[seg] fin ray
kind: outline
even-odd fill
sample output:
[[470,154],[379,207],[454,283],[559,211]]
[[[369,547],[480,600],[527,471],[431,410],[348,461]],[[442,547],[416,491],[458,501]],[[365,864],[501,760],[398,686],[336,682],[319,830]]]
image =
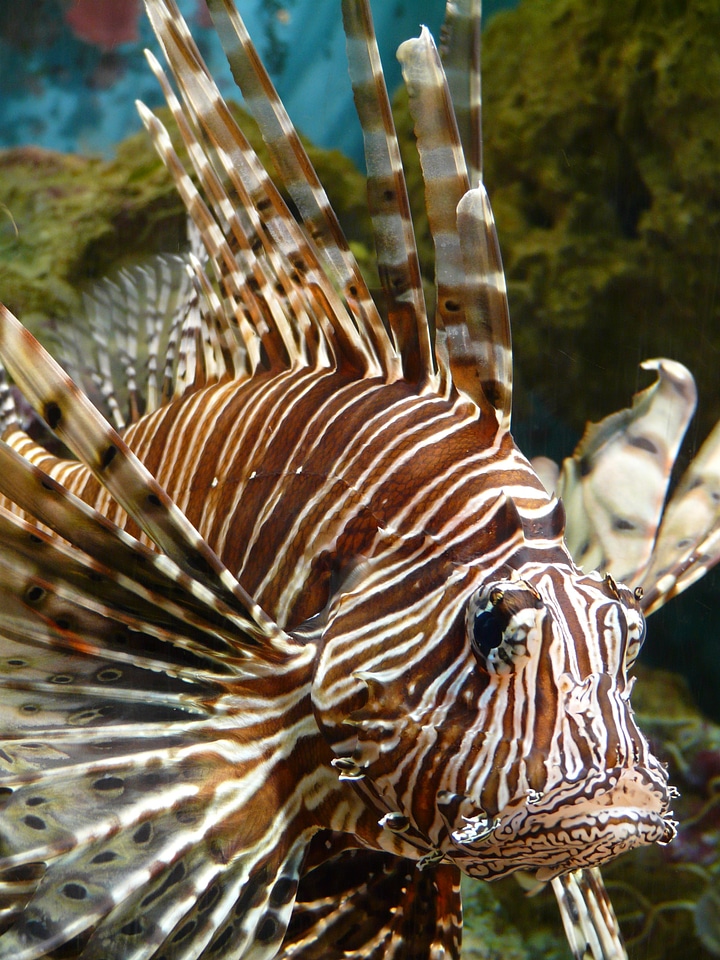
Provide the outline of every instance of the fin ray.
[[557,899],[567,937],[576,960],[628,960],[612,905],[605,888],[599,868],[593,867],[573,871],[552,880],[552,887]]
[[383,290],[389,306],[389,323],[401,356],[405,378],[417,382],[427,380],[433,371],[427,314],[407,192],[398,143],[375,36],[369,3],[345,0],[342,4],[350,75],[365,142],[369,210],[373,220],[378,269]]
[[284,634],[246,593],[129,448],[58,365],[5,307],[0,306],[0,356],[11,374],[38,412],[63,441],[67,443],[152,540],[191,576],[203,580],[231,604],[240,606],[247,619],[247,632],[270,651],[274,642],[284,644]]

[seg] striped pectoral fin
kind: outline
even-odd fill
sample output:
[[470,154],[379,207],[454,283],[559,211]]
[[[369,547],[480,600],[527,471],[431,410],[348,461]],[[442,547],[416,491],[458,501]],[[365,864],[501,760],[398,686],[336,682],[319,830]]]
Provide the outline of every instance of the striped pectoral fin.
[[35,339],[7,309],[0,305],[0,357],[26,397],[53,430],[75,453],[152,541],[192,578],[198,580],[223,601],[242,613],[248,634],[269,657],[277,656],[289,649],[290,645],[285,635],[241,586],[149,472],[83,393]]
[[670,476],[681,441],[695,408],[696,392],[692,376],[681,364],[663,359],[644,362],[643,368],[657,371],[657,381],[634,396],[632,406],[588,427],[573,456],[564,461],[557,491],[565,503],[567,522],[566,539],[575,561],[587,571],[595,569],[633,585],[640,583],[652,553],[660,522]]
[[[46,864],[39,877],[36,869],[8,919],[13,922],[0,938],[1,960],[38,960],[64,944],[72,945],[72,956],[84,960],[164,957],[168,960],[204,956],[265,960],[275,955],[290,917],[302,859],[311,833],[286,818],[281,827],[275,820],[275,809],[258,795],[247,765],[226,756],[223,740],[201,746],[190,744],[187,733],[164,734],[149,728],[148,749],[143,751],[142,733],[124,741],[119,727],[113,740],[110,730],[103,745],[90,735],[85,761],[57,767],[32,779],[30,774],[6,781],[0,840],[0,877]],[[108,744],[115,743],[121,755],[108,756]]]
[[[0,687],[7,689],[0,713],[7,707],[11,690],[37,690],[50,696],[54,683],[58,694],[78,691],[78,711],[81,698],[90,702],[127,696],[130,701],[144,691],[135,709],[141,712],[152,703],[170,703],[193,712],[193,697],[209,695],[208,685],[230,681],[243,671],[234,644],[222,636],[223,628],[196,616],[188,617],[182,607],[153,597],[152,591],[137,592],[127,589],[99,565],[87,565],[81,554],[27,523],[0,510],[0,536],[4,545],[0,554],[0,655],[3,659]],[[164,674],[164,682],[158,686],[158,675]]]
[[245,851],[230,864],[218,864],[211,844],[193,848],[173,865],[167,867],[142,890],[142,897],[118,906],[97,929],[80,956],[82,960],[123,960],[130,955],[138,960],[159,956],[172,960],[203,956],[217,956],[227,960],[269,960],[276,955],[291,915],[306,839],[302,837],[288,848],[283,843],[274,849]]
[[692,584],[720,560],[720,424],[717,424],[686,471],[672,496],[664,514],[649,568],[641,581],[644,592],[642,603],[645,614],[651,613]]
[[576,960],[627,960],[627,953],[623,944],[618,924],[599,869],[595,867],[577,870],[553,879],[552,885],[559,907],[566,935]]
[[310,864],[301,881],[292,920],[279,957],[283,960],[311,960],[318,957],[328,960],[430,960],[439,956],[451,960],[460,956],[461,925],[460,876],[458,869],[448,864],[430,865],[420,871],[413,862],[372,850],[349,850],[323,861],[312,863],[324,842],[320,834],[310,847]]
[[[249,657],[256,644],[245,632],[245,618],[240,617],[203,584],[188,575],[170,559],[149,549],[82,501],[11,446],[29,454],[47,455],[24,434],[17,432],[8,436],[9,443],[0,441],[0,492],[36,522],[42,523],[68,542],[57,541],[31,522],[2,511],[3,545],[0,555],[13,571],[12,585],[6,578],[2,585],[26,603],[30,580],[23,586],[20,573],[46,581],[42,589],[53,594],[53,585],[59,581],[75,590],[74,602],[97,612],[100,603],[104,616],[145,631],[158,627],[169,643],[165,648],[183,650],[178,663],[213,661],[219,670],[222,658],[238,659],[244,646]],[[19,568],[15,558],[19,553],[27,567]]]

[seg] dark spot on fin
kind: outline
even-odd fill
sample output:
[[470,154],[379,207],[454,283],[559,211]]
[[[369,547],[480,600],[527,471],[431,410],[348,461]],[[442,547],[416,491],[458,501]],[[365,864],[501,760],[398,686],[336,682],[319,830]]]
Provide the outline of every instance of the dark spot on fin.
[[564,903],[569,916],[575,924],[579,923],[580,918],[577,906],[572,896],[571,897],[567,892],[564,897]]
[[188,565],[194,570],[203,575],[208,576],[212,575],[213,571],[207,561],[200,554],[188,555],[187,561]]
[[66,884],[62,889],[62,892],[65,897],[75,900],[84,900],[87,896],[87,889],[79,883],[71,882]]
[[133,835],[134,842],[138,844],[145,844],[150,838],[152,830],[151,826],[147,821],[137,829]]
[[54,430],[59,424],[62,418],[62,412],[59,404],[55,401],[48,401],[45,405],[43,411],[43,416],[50,428]]
[[643,436],[634,436],[629,438],[629,444],[633,447],[644,450],[654,455],[658,455],[658,449],[655,443]]
[[112,444],[106,448],[101,457],[100,462],[100,466],[103,470],[107,468],[113,460],[118,451],[116,445]]
[[38,940],[45,940],[49,938],[51,932],[46,923],[38,919],[31,919],[24,924],[24,928],[29,937]]
[[266,942],[274,938],[278,931],[279,927],[278,921],[270,913],[263,918],[256,932],[256,938],[262,942]]
[[110,862],[118,858],[118,854],[111,850],[107,850],[109,851],[104,851],[96,855],[90,862],[93,864],[101,864]]
[[40,831],[45,830],[47,826],[44,820],[34,815],[28,815],[23,818],[23,822],[32,829]]
[[34,604],[38,603],[45,595],[45,590],[37,584],[32,584],[27,590],[25,594],[25,600],[27,603]]

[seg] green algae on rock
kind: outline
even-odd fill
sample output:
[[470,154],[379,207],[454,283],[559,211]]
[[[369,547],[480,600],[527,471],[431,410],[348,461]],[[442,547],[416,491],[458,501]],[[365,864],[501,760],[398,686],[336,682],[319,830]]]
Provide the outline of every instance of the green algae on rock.
[[[44,320],[71,317],[79,311],[81,291],[92,282],[154,254],[178,252],[186,243],[186,212],[176,190],[144,130],[122,141],[113,160],[58,153],[30,146],[0,152],[0,299],[13,311],[22,315],[36,333]],[[325,183],[333,205],[349,234],[358,238],[358,251],[367,245],[370,229],[366,210],[364,179],[349,160],[337,151],[321,150],[308,145],[309,156]],[[231,107],[257,153],[267,160],[267,152],[254,121],[238,106]],[[176,129],[167,110],[158,112],[171,133]],[[184,161],[187,155],[176,137],[178,153]]]
[[580,429],[586,420],[620,406],[636,386],[636,361],[663,354],[685,363],[699,379],[701,436],[720,415],[715,373],[720,345],[720,298],[717,294],[720,224],[720,59],[717,54],[720,20],[719,0],[647,0],[627,5],[593,0],[524,1],[515,11],[498,14],[487,27],[483,55],[486,176],[498,226],[509,286],[516,354],[524,384],[540,391],[551,410]]
[[[79,307],[79,287],[89,279],[96,279],[134,253],[176,248],[180,239],[177,226],[181,212],[171,186],[159,163],[148,165],[149,152],[145,158],[134,155],[132,165],[126,168],[120,159],[110,162],[27,147],[0,152],[0,200],[5,216],[0,217],[0,294],[5,302],[34,321],[73,314]],[[175,230],[167,226],[175,220]]]

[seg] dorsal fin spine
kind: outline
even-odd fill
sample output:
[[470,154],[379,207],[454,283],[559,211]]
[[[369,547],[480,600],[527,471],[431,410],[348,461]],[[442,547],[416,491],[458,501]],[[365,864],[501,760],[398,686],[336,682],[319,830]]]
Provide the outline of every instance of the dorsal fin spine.
[[[331,308],[326,314],[338,345],[332,349],[357,370],[368,375],[384,375],[382,363],[368,342],[365,327],[359,330],[349,316],[346,308],[321,269],[313,246],[291,215],[280,195],[239,129],[209,74],[173,0],[163,0],[160,4],[150,6],[148,12],[169,64],[173,70],[187,108],[212,144],[214,156],[235,189],[241,181],[251,204],[258,212],[271,242],[289,265],[288,274],[297,273],[309,296],[322,311]],[[322,291],[322,297],[315,297],[315,290]]]
[[[423,28],[420,37],[402,44],[398,53],[407,87],[424,177],[429,224],[435,245],[438,329],[444,331],[448,360],[453,383],[482,409],[494,408],[501,428],[508,429],[510,420],[511,382],[510,328],[505,284],[494,222],[487,197],[481,182],[471,191],[463,148],[454,115],[451,94],[437,50],[427,29]],[[479,123],[479,104],[469,110],[478,116],[470,125]],[[471,152],[478,163],[478,152],[471,147]]]
[[[371,296],[325,192],[288,115],[251,41],[244,24],[233,3],[225,0],[209,0],[208,5],[234,76],[249,108],[256,120],[276,166],[299,212],[308,233],[317,247],[333,280],[343,291],[348,308],[355,318],[357,335],[364,350],[374,357],[374,365],[385,378],[396,378],[396,355]],[[175,0],[165,0],[168,6]]]
[[379,275],[389,307],[389,325],[402,360],[404,376],[409,381],[425,381],[433,375],[433,363],[425,301],[405,179],[389,100],[386,88],[368,0],[342,0],[350,75],[366,146],[365,153],[368,181],[368,202],[373,221]]
[[467,168],[470,187],[476,187],[483,179],[480,51],[481,47],[481,0],[456,0],[446,4],[446,13],[441,35],[440,54],[447,80]]

